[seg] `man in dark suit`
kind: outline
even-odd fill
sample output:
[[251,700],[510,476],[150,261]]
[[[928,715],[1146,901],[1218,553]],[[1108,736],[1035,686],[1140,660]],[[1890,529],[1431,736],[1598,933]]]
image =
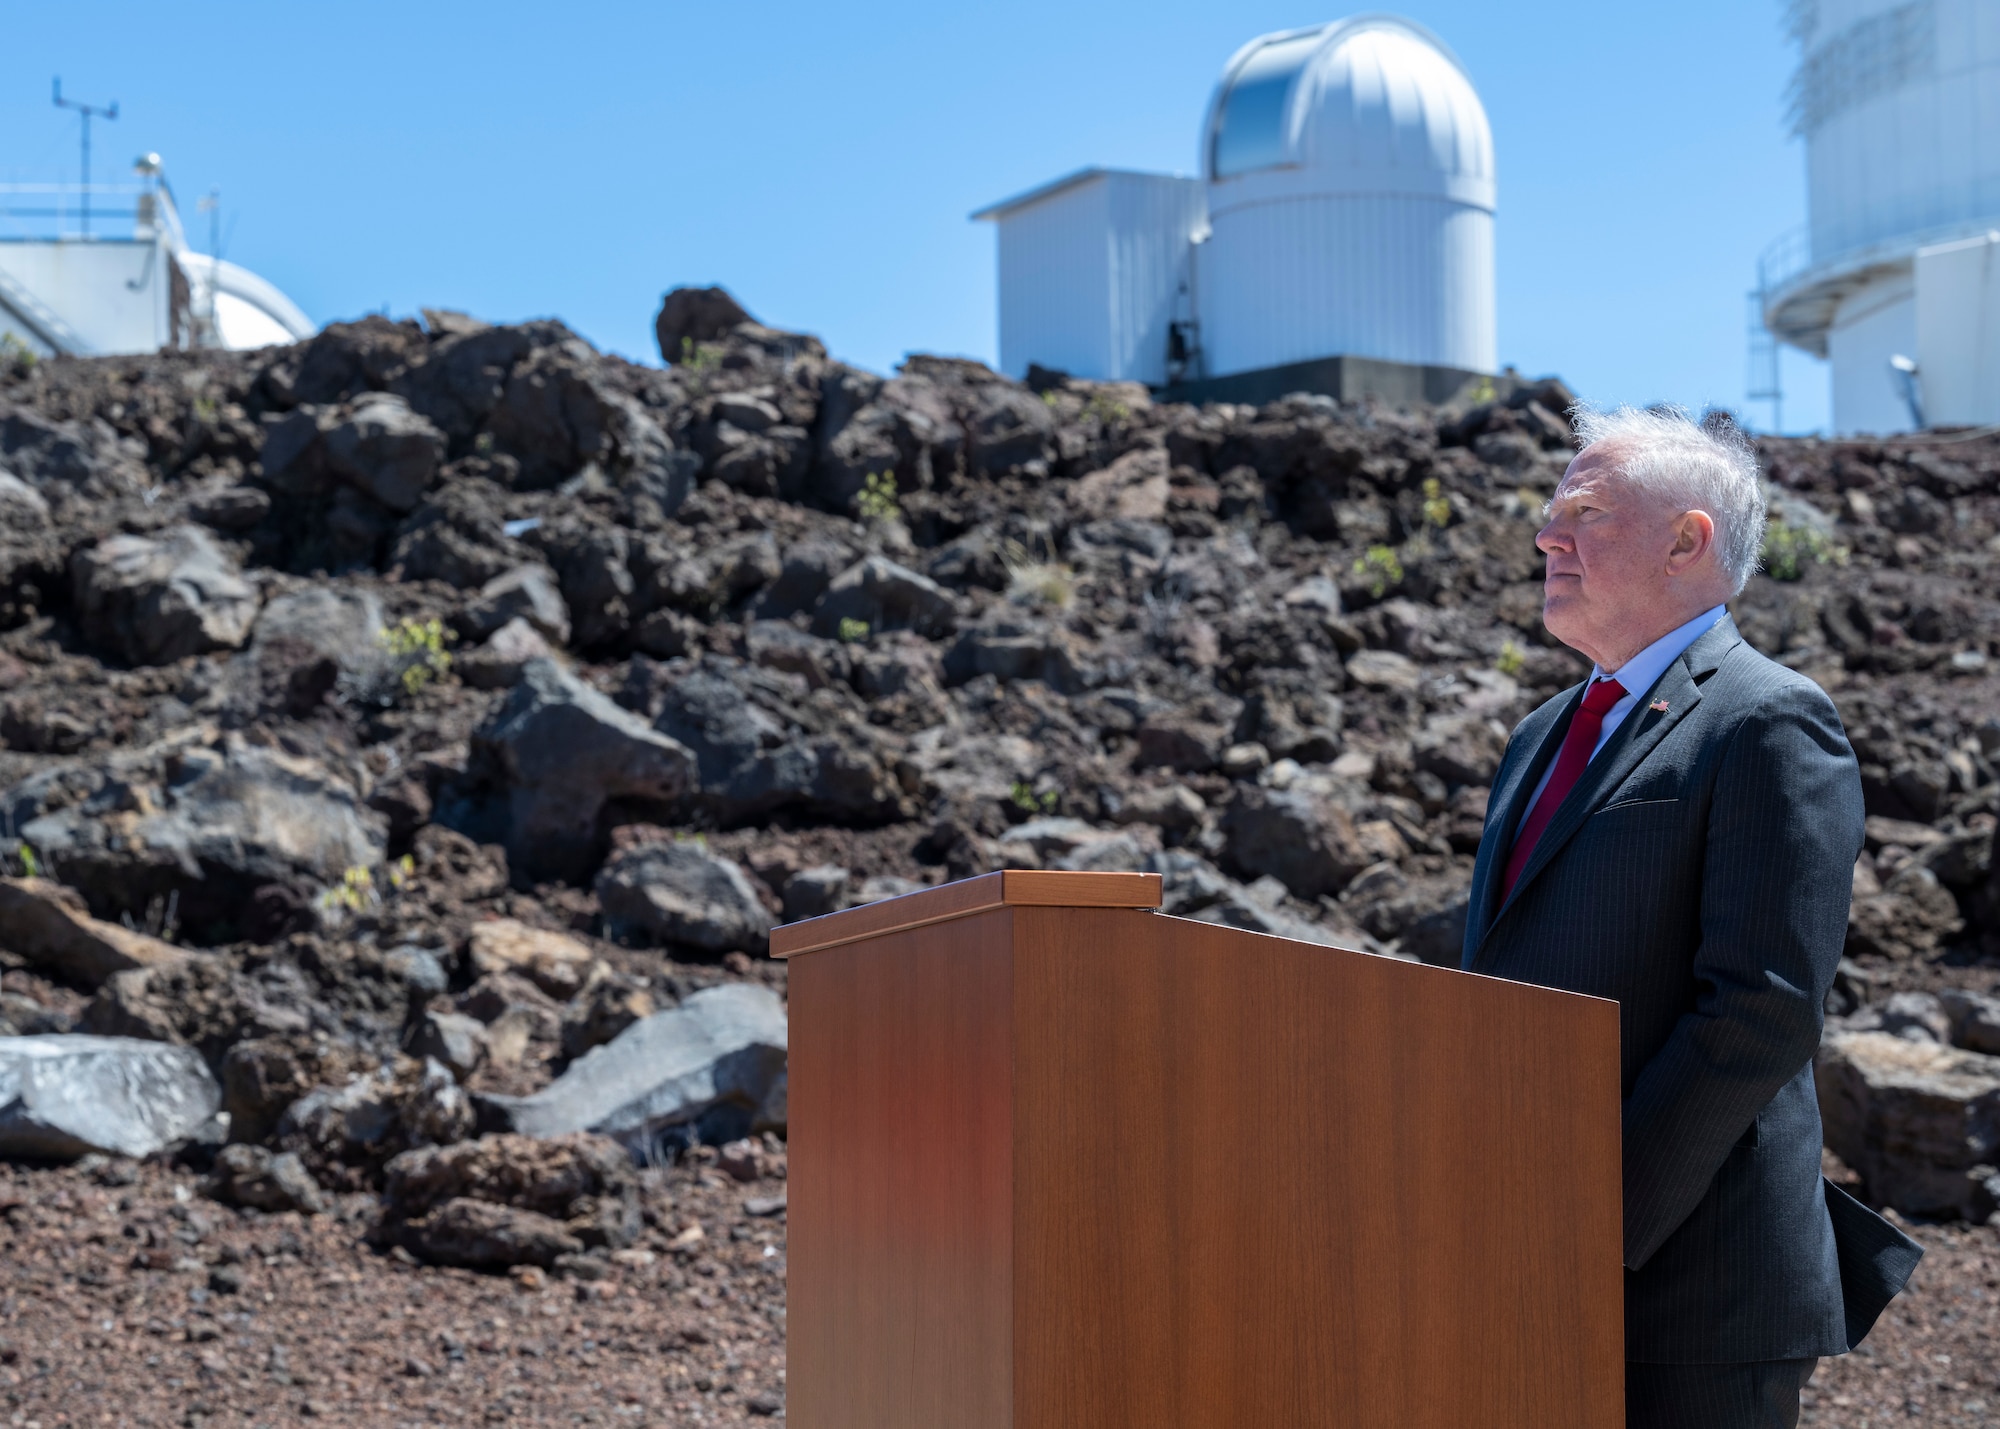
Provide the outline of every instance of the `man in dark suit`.
[[1858,770],[1833,704],[1817,686],[1745,644],[1725,609],[1758,565],[1766,514],[1753,452],[1729,425],[1699,426],[1679,411],[1576,412],[1581,449],[1559,485],[1536,543],[1546,555],[1545,626],[1596,665],[1590,681],[1547,702],[1517,727],[1495,780],[1472,885],[1462,965],[1470,971],[1615,999],[1621,1012],[1628,1429],[1726,1429],[1796,1425],[1800,1391],[1820,1357],[1852,1349],[1914,1269],[1921,1248],[1820,1175],[1821,1127],[1812,1073],[1826,994],[1841,954],[1864,816]]

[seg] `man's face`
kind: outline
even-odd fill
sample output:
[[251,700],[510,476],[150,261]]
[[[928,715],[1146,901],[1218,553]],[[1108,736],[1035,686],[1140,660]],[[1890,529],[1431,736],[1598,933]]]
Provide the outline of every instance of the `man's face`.
[[1675,544],[1674,514],[1663,503],[1627,481],[1618,469],[1620,457],[1615,442],[1592,447],[1572,461],[1551,502],[1547,521],[1535,541],[1546,556],[1544,621],[1552,635],[1612,671],[1664,631],[1657,629],[1664,612],[1676,606],[1668,564]]

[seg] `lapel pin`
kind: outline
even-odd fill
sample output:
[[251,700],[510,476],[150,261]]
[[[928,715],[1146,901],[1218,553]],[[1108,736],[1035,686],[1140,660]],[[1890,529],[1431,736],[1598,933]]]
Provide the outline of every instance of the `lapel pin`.
[[1652,701],[1648,709],[1659,712],[1664,713],[1669,710],[1669,702],[1663,699]]

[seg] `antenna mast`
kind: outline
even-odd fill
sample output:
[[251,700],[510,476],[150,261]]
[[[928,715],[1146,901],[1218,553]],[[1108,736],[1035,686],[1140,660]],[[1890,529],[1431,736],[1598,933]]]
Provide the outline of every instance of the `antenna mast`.
[[66,99],[62,96],[60,77],[56,76],[53,82],[53,102],[58,107],[78,111],[81,121],[82,176],[81,191],[81,232],[84,237],[89,237],[90,207],[90,124],[93,116],[115,121],[119,116],[119,105],[115,100],[107,107],[96,107],[80,102]]
[[220,187],[212,187],[209,194],[197,201],[198,210],[208,213],[210,220],[211,265],[208,284],[208,338],[217,346],[221,345],[217,307],[217,293],[219,286],[221,255],[220,232]]

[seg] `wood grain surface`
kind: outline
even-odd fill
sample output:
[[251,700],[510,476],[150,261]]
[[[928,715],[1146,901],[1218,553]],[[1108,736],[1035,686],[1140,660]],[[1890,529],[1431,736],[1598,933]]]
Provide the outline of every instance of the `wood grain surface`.
[[1023,1429],[1217,1429],[1221,1426],[1395,1426],[1399,1429],[1613,1429],[1623,1423],[1618,1028],[1614,1004],[1181,920],[1112,910],[1015,910],[1015,1419]]
[[770,952],[773,957],[787,958],[902,929],[913,929],[1004,906],[1058,906],[1151,909],[1161,906],[1162,882],[1159,874],[1083,871],[1002,870],[779,927],[771,932]]
[[795,960],[790,967],[787,1422],[797,1429],[1002,1429],[1012,1421],[1012,1179],[1010,910],[1001,907],[947,924],[899,932]]
[[791,963],[788,1422],[801,1429],[1611,1429],[1624,1418],[1617,1008],[1592,999],[1120,908],[987,902],[978,910],[824,947]]

